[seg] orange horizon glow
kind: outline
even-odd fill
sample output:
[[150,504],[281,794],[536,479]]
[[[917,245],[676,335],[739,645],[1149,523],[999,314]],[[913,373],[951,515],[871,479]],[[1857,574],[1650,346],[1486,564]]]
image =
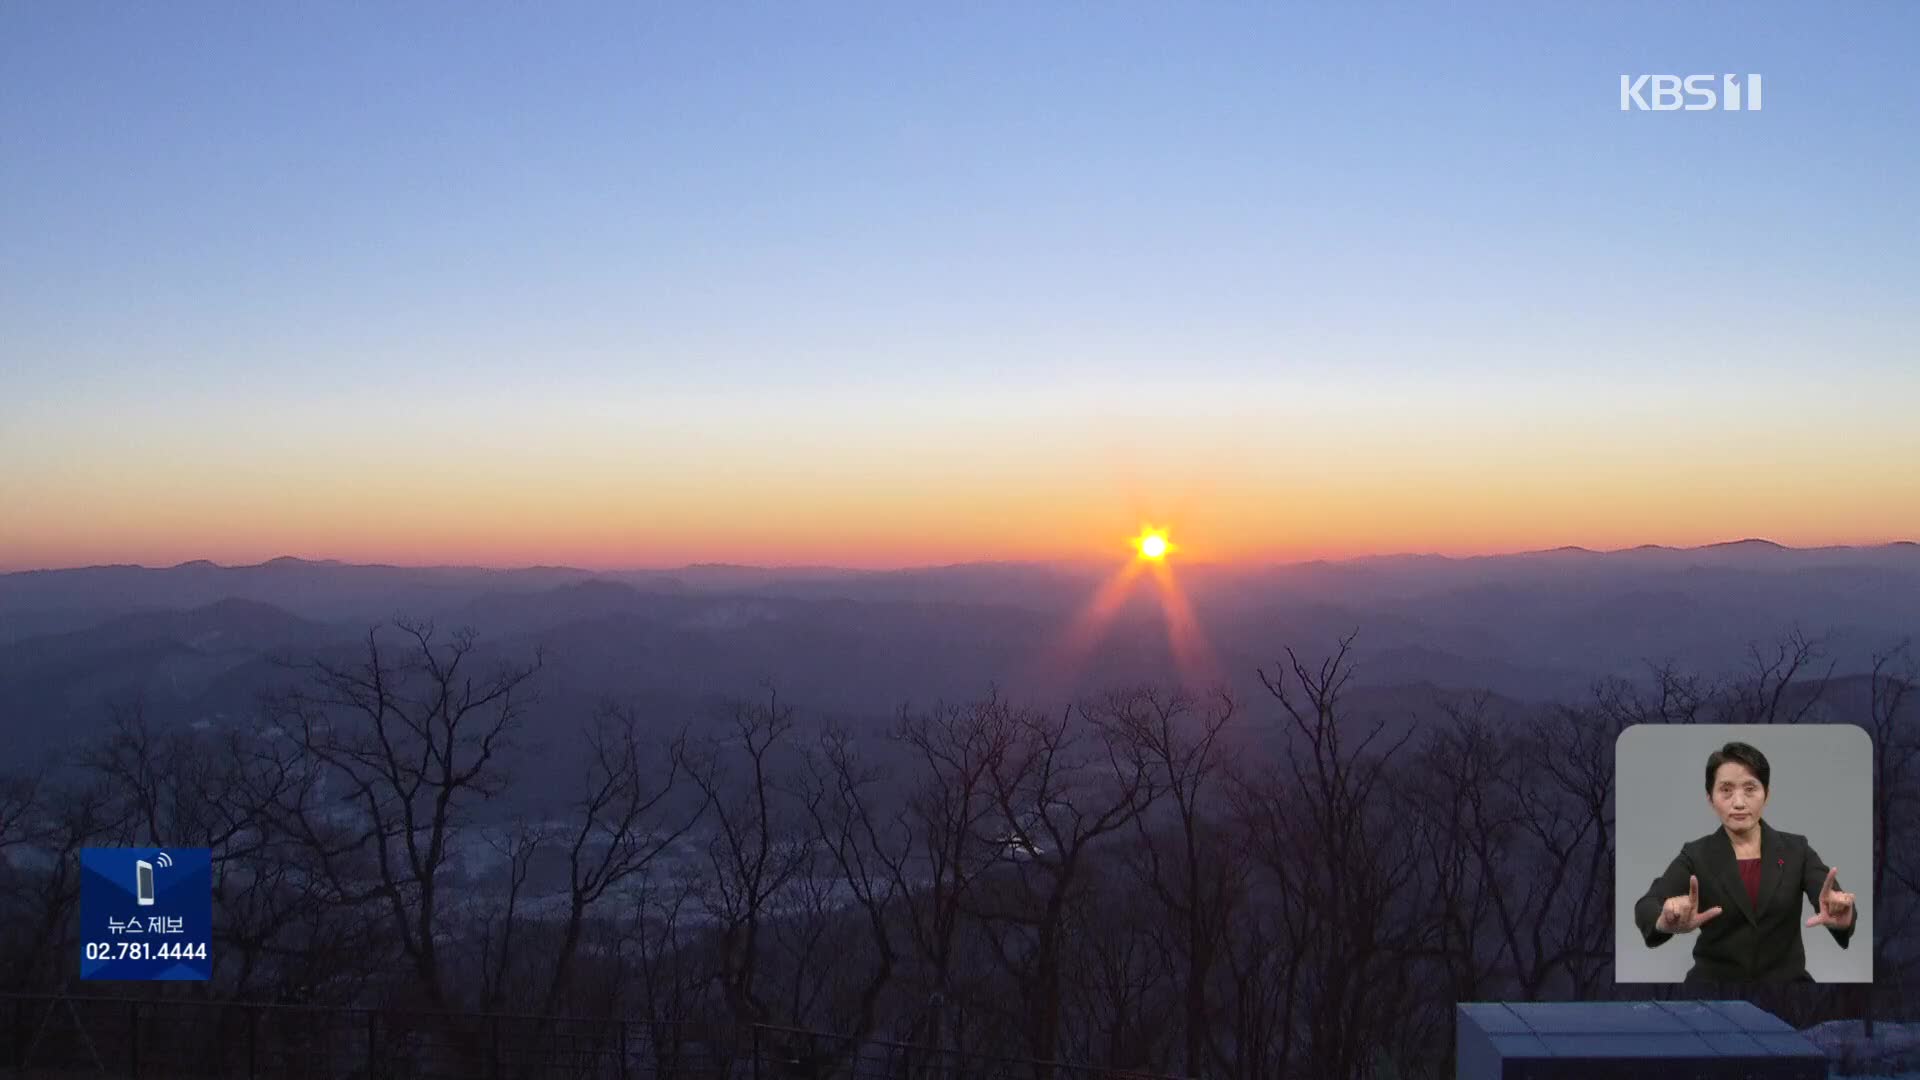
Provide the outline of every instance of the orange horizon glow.
[[1261,565],[1410,553],[1468,558],[1575,546],[1604,551],[1654,544],[1683,548],[1761,537],[1794,548],[1920,540],[1920,434],[1885,385],[1837,379],[1813,397],[1805,386],[1755,376],[1742,409],[1702,414],[1699,394],[1646,395],[1631,385],[1411,382],[1384,392],[1333,384],[1302,394],[1275,387],[1182,384],[903,397],[860,393],[713,398],[568,391],[357,397],[340,390],[288,411],[277,398],[211,395],[157,405],[143,397],[51,401],[0,430],[0,570],[115,564],[166,566],[197,560],[245,566],[282,556],[392,565],[565,566],[601,571],[723,563],[886,570],[965,563],[1115,560],[1115,539],[1174,522],[1180,566]]
[[671,472],[570,468],[562,461],[459,463],[428,479],[395,472],[279,469],[273,462],[211,466],[185,483],[160,466],[69,462],[58,472],[0,474],[0,571],[115,564],[166,566],[198,560],[249,566],[281,556],[403,566],[564,567],[605,571],[721,563],[885,570],[979,562],[1104,562],[1115,557],[1114,536],[1144,537],[1142,522],[1179,521],[1177,556],[1186,565],[1267,565],[1400,554],[1476,557],[1576,546],[1604,552],[1653,544],[1681,549],[1759,537],[1791,547],[1870,545],[1920,538],[1920,500],[1894,497],[1915,478],[1883,479],[1866,469],[1849,483],[1767,489],[1770,476],[1662,487],[1602,473],[1580,481],[1514,471],[1502,484],[1421,474],[1315,478],[1213,476],[1202,486],[1155,474],[1100,482],[1100,473],[1046,471],[867,475],[859,484],[844,484],[840,464],[825,476],[768,476],[756,460],[729,466],[724,488]]
[[[667,550],[622,552],[618,546],[527,545],[487,546],[450,542],[428,545],[317,544],[290,540],[287,544],[238,547],[215,542],[204,547],[181,544],[132,545],[81,541],[60,553],[15,548],[10,557],[0,558],[0,574],[121,565],[160,569],[202,560],[226,567],[252,566],[285,557],[317,562],[405,567],[464,567],[499,571],[539,567],[566,567],[591,572],[667,570],[689,566],[723,564],[764,568],[817,567],[870,571],[892,571],[980,563],[1095,563],[1103,557],[1097,548],[1082,549],[949,544],[900,549],[845,545],[719,545],[705,550],[678,545]],[[1500,544],[1423,544],[1414,539],[1400,545],[1358,546],[1334,545],[1220,548],[1205,556],[1185,555],[1183,562],[1214,567],[1250,567],[1399,556],[1435,556],[1457,559],[1509,556],[1575,546],[1597,552],[1620,551],[1645,545],[1686,549],[1760,538],[1789,548],[1874,547],[1920,541],[1920,534],[1856,536],[1757,530],[1668,538],[1613,537],[1606,539],[1549,536]],[[1131,563],[1150,562],[1136,554]]]

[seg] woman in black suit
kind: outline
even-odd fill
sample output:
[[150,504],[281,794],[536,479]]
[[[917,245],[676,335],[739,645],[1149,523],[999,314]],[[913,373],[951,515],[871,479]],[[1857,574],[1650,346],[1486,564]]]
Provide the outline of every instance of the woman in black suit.
[[[1659,946],[1675,935],[1699,932],[1686,982],[1810,982],[1800,930],[1824,925],[1842,948],[1847,947],[1854,928],[1854,896],[1839,889],[1836,869],[1825,866],[1803,836],[1776,830],[1762,820],[1770,783],[1770,767],[1764,755],[1746,743],[1731,742],[1709,756],[1706,768],[1706,794],[1723,827],[1687,844],[1634,907],[1635,920],[1649,947]],[[1800,895],[1813,902],[1815,914],[1801,923]]]

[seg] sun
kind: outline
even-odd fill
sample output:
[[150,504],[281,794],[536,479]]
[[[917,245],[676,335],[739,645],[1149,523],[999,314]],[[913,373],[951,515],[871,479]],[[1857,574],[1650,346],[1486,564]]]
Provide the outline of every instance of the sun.
[[1147,530],[1134,539],[1134,545],[1144,559],[1161,560],[1173,549],[1163,531],[1155,530]]

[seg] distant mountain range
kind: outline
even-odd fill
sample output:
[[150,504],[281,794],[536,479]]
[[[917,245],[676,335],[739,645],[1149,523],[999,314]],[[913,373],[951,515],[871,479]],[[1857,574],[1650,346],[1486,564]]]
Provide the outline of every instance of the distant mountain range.
[[[140,693],[168,721],[222,723],[249,716],[259,692],[290,677],[270,656],[352,652],[370,624],[402,614],[475,629],[490,654],[523,657],[544,646],[543,710],[581,720],[602,695],[624,696],[688,716],[771,681],[803,708],[881,718],[905,703],[977,695],[993,685],[1046,702],[1110,685],[1179,681],[1182,673],[1146,579],[1081,653],[1061,661],[1058,647],[1115,566],[979,564],[892,571],[702,565],[675,570],[598,573],[572,568],[397,567],[282,558],[255,565],[107,566],[0,574],[0,734],[22,753],[98,727],[108,701]],[[1864,671],[1872,654],[1920,631],[1920,544],[1794,550],[1759,539],[1685,549],[1647,546],[1603,553],[1574,548],[1475,558],[1405,555],[1246,568],[1175,564],[1174,572],[1227,682],[1250,699],[1261,695],[1256,669],[1282,660],[1288,647],[1315,659],[1357,630],[1355,687],[1487,689],[1521,702],[1579,697],[1599,677],[1643,674],[1649,662],[1670,661],[1708,676],[1727,673],[1791,630],[1824,640],[1839,673]]]

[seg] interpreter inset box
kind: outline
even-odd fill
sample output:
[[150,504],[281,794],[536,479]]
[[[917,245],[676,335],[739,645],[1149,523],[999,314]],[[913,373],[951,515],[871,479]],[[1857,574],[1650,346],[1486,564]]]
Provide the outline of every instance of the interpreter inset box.
[[1872,743],[1866,730],[1838,724],[1700,725],[1647,724],[1630,727],[1616,740],[1616,980],[1621,982],[1770,983],[1872,981]]

